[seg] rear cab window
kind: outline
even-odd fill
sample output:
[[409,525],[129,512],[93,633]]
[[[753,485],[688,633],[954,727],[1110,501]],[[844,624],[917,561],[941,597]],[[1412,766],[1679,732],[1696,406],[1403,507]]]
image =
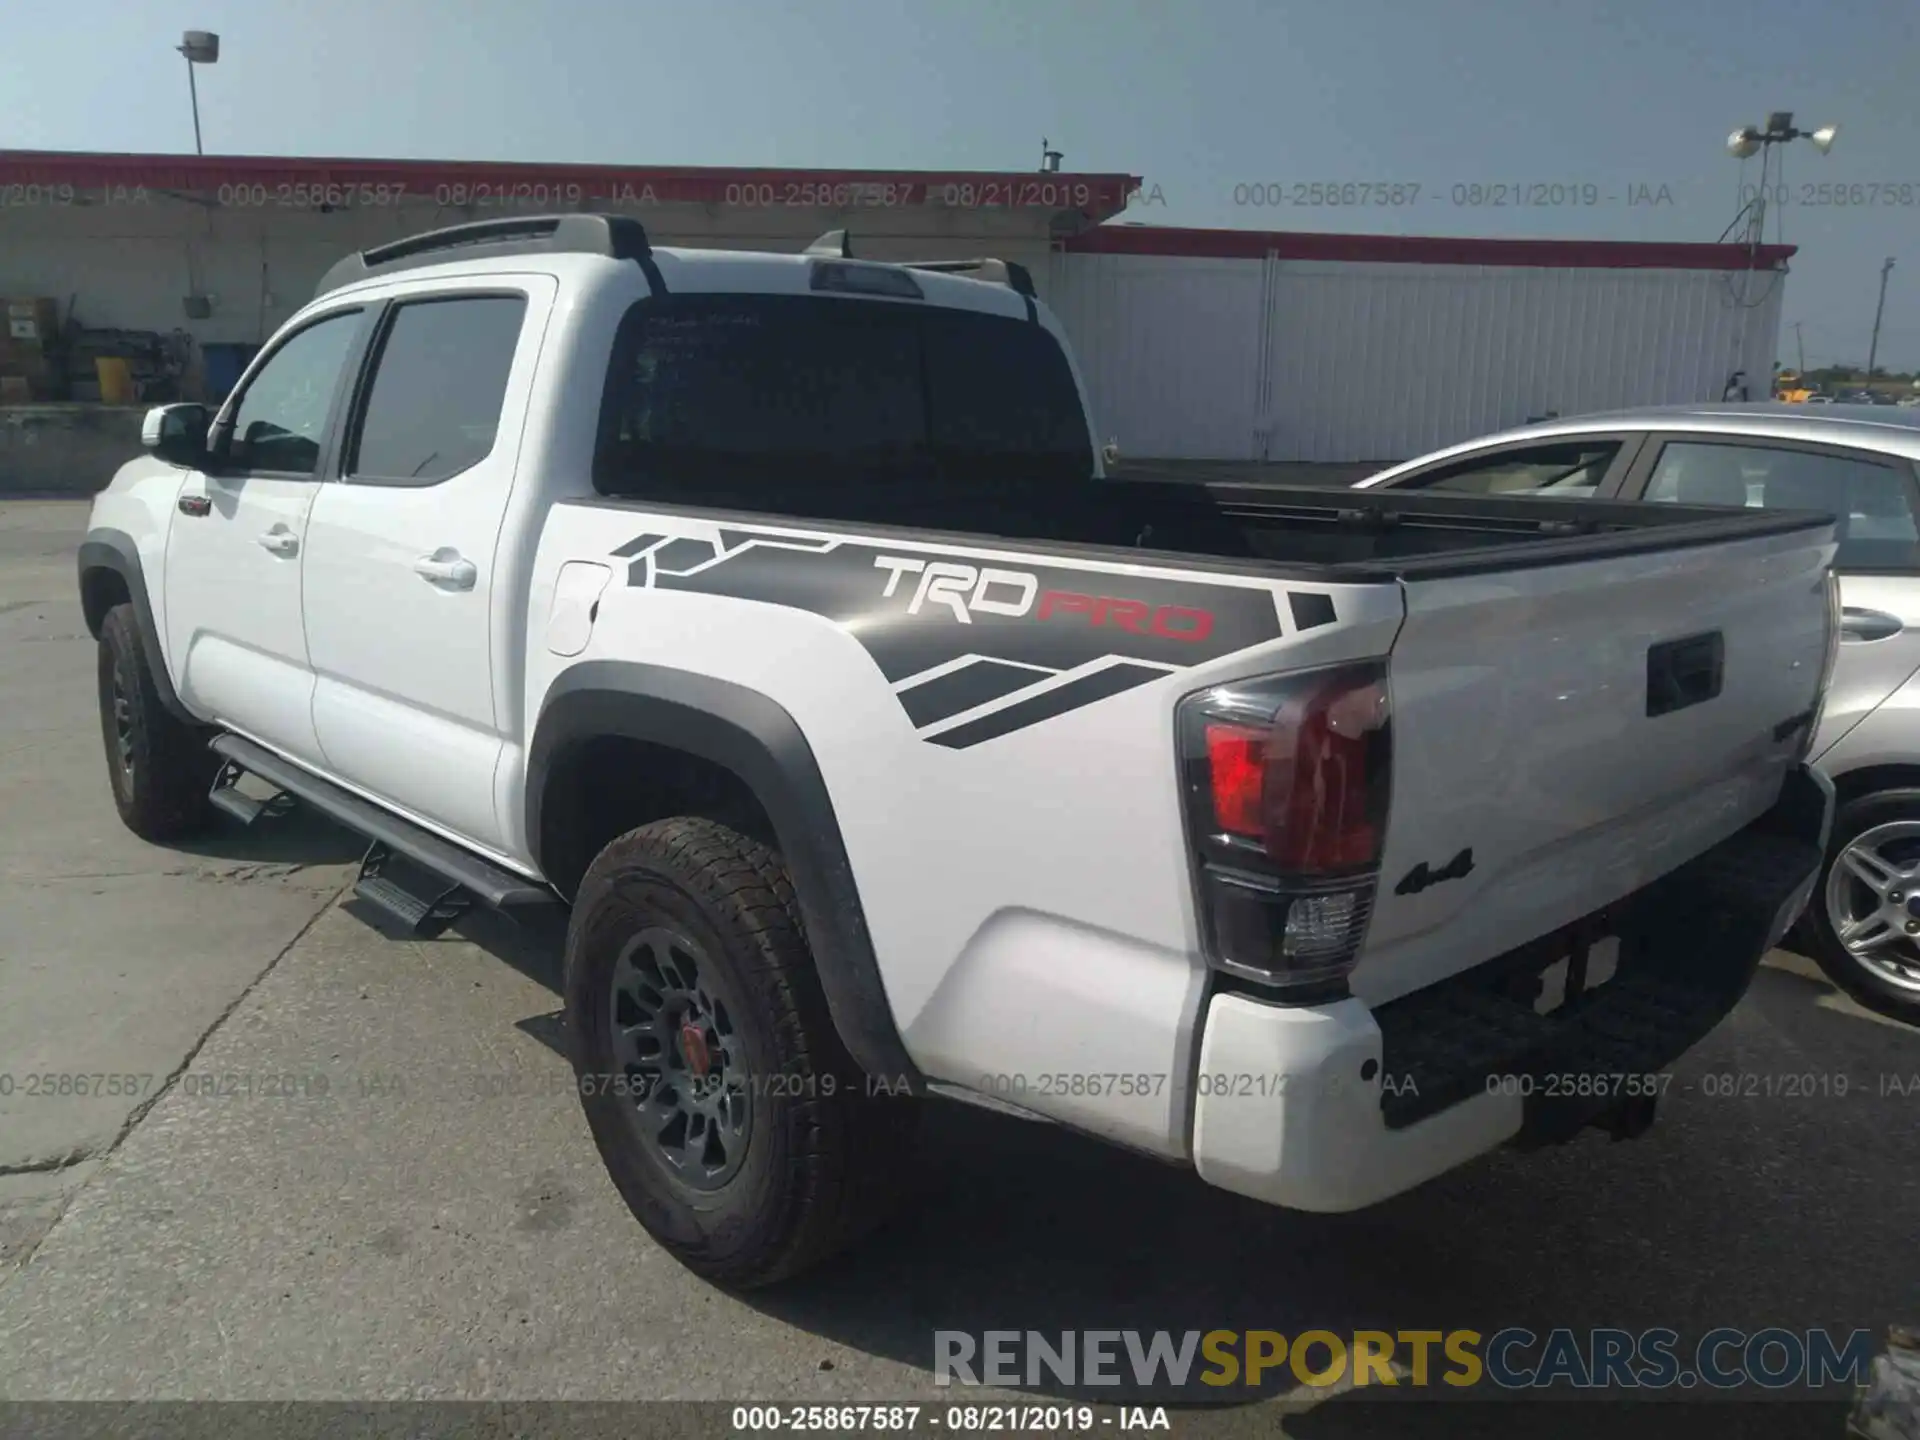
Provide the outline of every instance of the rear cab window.
[[493,449],[509,377],[527,307],[524,295],[457,294],[406,299],[393,306],[378,341],[371,380],[351,445],[346,472],[355,482],[405,486],[429,486],[445,481],[485,459]]
[[1094,472],[1091,439],[1068,361],[1053,334],[1031,321],[928,305],[817,296],[687,294],[640,301],[624,316],[611,360],[596,455],[595,486],[603,494],[647,497],[766,477],[772,467],[829,472],[835,480],[897,487],[919,481],[1089,479]]
[[1665,442],[1652,466],[1642,498],[1652,502],[1824,511],[1836,516],[1836,568],[1855,571],[1920,570],[1920,501],[1911,467],[1897,458],[1838,453],[1756,442],[1730,443],[1685,440]]

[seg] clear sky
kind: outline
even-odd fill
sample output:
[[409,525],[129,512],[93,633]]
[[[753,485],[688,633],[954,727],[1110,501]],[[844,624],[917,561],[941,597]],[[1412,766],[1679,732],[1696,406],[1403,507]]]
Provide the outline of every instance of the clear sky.
[[[1352,0],[1310,5],[1240,0],[714,0],[665,4],[634,0],[93,0],[8,5],[0,63],[6,146],[37,149],[191,151],[192,131],[178,33],[189,26],[221,33],[222,60],[199,76],[208,153],[860,168],[1034,170],[1043,134],[1065,153],[1065,170],[1137,173],[1151,187],[1126,216],[1158,225],[1713,241],[1734,217],[1742,169],[1722,148],[1728,130],[1787,108],[1804,128],[1836,121],[1841,140],[1824,160],[1804,141],[1788,148],[1784,239],[1801,247],[1787,291],[1781,358],[1795,363],[1793,321],[1802,322],[1807,364],[1864,359],[1882,259],[1896,257],[1880,350],[1883,365],[1920,367],[1920,4],[1913,0]],[[1251,203],[1315,181],[1420,185],[1417,202],[1363,207]],[[1536,186],[1545,204],[1493,209],[1455,186]]]

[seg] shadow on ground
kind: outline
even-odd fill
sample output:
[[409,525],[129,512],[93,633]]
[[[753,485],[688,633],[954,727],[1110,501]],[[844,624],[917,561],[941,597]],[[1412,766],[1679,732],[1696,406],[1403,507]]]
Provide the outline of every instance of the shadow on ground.
[[[1681,1063],[1652,1133],[1620,1145],[1594,1133],[1533,1156],[1500,1151],[1371,1210],[1329,1217],[1282,1211],[1205,1186],[1191,1174],[1061,1130],[943,1101],[924,1103],[918,1157],[902,1157],[917,1193],[895,1220],[854,1252],[797,1282],[742,1297],[761,1312],[835,1343],[931,1372],[937,1331],[1113,1331],[1331,1331],[1476,1331],[1670,1327],[1688,1340],[1718,1326],[1881,1330],[1912,1306],[1911,1216],[1920,1204],[1920,1154],[1909,1144],[1914,1094],[1886,1093],[1881,1076],[1920,1076],[1920,1033],[1830,1007],[1822,981],[1764,968],[1738,1012]],[[1315,1436],[1653,1433],[1683,1414],[1686,1434],[1838,1434],[1841,1400],[1750,1405],[1524,1406],[1400,1405],[1377,1388],[1287,1419],[1287,1434]],[[479,910],[459,920],[455,932],[558,996],[565,913],[559,906],[517,920]],[[1023,1387],[1036,1398],[1112,1403],[1241,1404],[1298,1387],[1291,1370],[1269,1371],[1257,1388],[1194,1384],[1208,1363],[1198,1359],[1185,1386],[1063,1387],[1042,1373]],[[358,845],[322,822],[288,818],[217,853],[312,863]],[[518,1028],[565,1053],[558,1007],[517,1021]],[[1780,1076],[1847,1075],[1846,1097],[1827,1085],[1788,1096]],[[1773,1077],[1767,1086],[1728,1089],[1725,1076]],[[1435,1377],[1455,1368],[1435,1352]]]
[[266,818],[244,827],[221,816],[220,823],[201,836],[168,842],[168,848],[179,853],[214,860],[313,867],[357,862],[365,852],[368,842],[309,807],[295,806],[286,813]]

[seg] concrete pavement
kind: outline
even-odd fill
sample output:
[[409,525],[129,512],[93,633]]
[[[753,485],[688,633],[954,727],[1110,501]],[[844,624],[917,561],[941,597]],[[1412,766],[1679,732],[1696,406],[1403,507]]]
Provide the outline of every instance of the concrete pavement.
[[119,826],[106,784],[95,698],[95,652],[77,603],[73,556],[85,518],[83,501],[0,504],[0,894],[0,1270],[29,1251],[61,1200],[90,1170],[75,1167],[106,1152],[234,1001],[314,918],[346,878],[347,837],[309,820],[264,844],[232,835],[188,852],[159,851],[143,844]]

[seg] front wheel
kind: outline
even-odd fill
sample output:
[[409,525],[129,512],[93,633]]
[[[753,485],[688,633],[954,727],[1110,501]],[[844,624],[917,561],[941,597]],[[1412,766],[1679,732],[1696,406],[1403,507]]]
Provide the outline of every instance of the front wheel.
[[1833,837],[1822,882],[1813,897],[1805,926],[1815,959],[1833,982],[1869,1009],[1911,1023],[1920,1023],[1920,789],[1900,789],[1867,795],[1843,805],[1835,817]]
[[876,1089],[847,1055],[833,1026],[783,866],[768,847],[708,819],[676,818],[643,826],[611,842],[592,863],[575,896],[566,949],[564,991],[573,1061],[587,1120],[612,1179],[644,1228],[687,1267],[709,1279],[744,1290],[788,1278],[826,1259],[881,1220],[898,1187],[917,1106]]
[[207,797],[219,760],[207,747],[207,734],[172,714],[160,698],[132,604],[120,604],[109,610],[103,620],[98,646],[97,672],[100,715],[113,800],[124,825],[141,838],[158,844],[181,838],[205,828],[213,813]]

